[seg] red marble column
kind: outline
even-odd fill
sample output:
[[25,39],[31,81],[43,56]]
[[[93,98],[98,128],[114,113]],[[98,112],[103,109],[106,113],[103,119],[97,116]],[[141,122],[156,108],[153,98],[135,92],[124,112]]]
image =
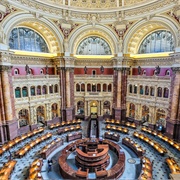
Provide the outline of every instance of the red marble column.
[[180,141],[180,132],[179,134],[180,128],[180,119],[178,118],[180,109],[179,110],[180,96],[180,67],[174,67],[172,68],[173,72],[173,75],[171,85],[171,94],[170,98],[171,100],[169,110],[170,110],[168,120],[167,118],[166,129],[166,135],[172,138],[174,138],[179,141]]
[[15,111],[14,94],[12,84],[11,67],[9,66],[2,66],[1,64],[0,68],[1,78],[1,100],[2,108],[1,108],[3,116],[3,122],[5,126],[3,130],[4,132],[4,140],[10,140],[14,138],[18,135],[18,124],[17,120],[15,116]]

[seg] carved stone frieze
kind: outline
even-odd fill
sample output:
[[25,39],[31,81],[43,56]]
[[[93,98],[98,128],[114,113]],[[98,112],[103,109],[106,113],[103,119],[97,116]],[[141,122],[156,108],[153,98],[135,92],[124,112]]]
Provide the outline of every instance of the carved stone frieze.
[[100,67],[103,63],[103,66],[107,66],[111,67],[113,64],[112,60],[106,59],[76,59],[74,64],[76,67],[81,66],[81,67],[88,66],[88,67],[91,66],[96,66]]
[[54,61],[54,58],[38,57],[30,56],[26,56],[12,55],[11,58],[11,63],[14,64],[22,64],[37,65],[52,65]]

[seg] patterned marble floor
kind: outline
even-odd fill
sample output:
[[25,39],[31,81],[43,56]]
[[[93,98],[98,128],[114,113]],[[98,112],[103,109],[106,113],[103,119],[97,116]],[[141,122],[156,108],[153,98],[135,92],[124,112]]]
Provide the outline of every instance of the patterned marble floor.
[[[168,153],[164,156],[159,155],[154,149],[147,144],[138,139],[134,138],[131,134],[135,131],[129,128],[130,132],[129,135],[127,135],[120,133],[120,140],[118,143],[124,151],[126,156],[126,168],[123,174],[119,179],[122,180],[134,180],[138,178],[140,171],[140,159],[128,148],[121,143],[124,137],[128,136],[141,145],[146,151],[146,156],[150,158],[153,163],[153,180],[165,180],[170,179],[168,175],[170,172],[168,167],[165,162],[165,158],[168,156],[174,157],[180,166],[180,153],[165,142],[156,137],[146,134],[146,135],[160,143],[164,147],[168,150]],[[13,158],[17,160],[15,168],[11,176],[11,180],[26,180],[28,177],[28,171],[29,167],[33,160],[39,157],[38,153],[43,147],[54,139],[58,136],[56,133],[56,129],[52,130],[46,129],[43,133],[35,136],[30,139],[27,139],[14,147],[10,149],[12,156],[20,148],[24,146],[28,142],[47,132],[53,132],[53,137],[41,143],[34,148],[29,152],[22,158]],[[47,160],[44,160],[42,171],[42,175],[44,180],[59,180],[63,179],[59,173],[58,158],[60,154],[62,149],[69,143],[65,142],[64,145],[57,149],[48,157],[53,159],[52,171],[48,173],[47,170]],[[4,163],[8,161],[9,154],[8,152],[0,156],[0,167],[2,167]],[[87,121],[82,121],[82,129],[83,137],[87,137]],[[100,137],[103,137],[105,130],[105,126],[104,121],[100,121]],[[64,134],[58,137],[65,139],[67,134]],[[113,155],[112,157],[111,156],[113,162]]]

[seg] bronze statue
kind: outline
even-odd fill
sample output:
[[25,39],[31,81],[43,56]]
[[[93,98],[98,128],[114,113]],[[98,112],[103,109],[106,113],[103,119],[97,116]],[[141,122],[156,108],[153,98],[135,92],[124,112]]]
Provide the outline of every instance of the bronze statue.
[[155,75],[159,75],[160,73],[160,68],[161,67],[157,66],[155,68]]
[[28,65],[26,64],[25,68],[26,74],[26,75],[30,74],[30,69]]
[[103,74],[104,72],[104,67],[102,65],[100,68],[101,73]]
[[141,71],[142,71],[140,66],[138,66],[138,75],[141,75]]
[[84,68],[84,73],[87,74],[87,70],[88,70],[86,66]]

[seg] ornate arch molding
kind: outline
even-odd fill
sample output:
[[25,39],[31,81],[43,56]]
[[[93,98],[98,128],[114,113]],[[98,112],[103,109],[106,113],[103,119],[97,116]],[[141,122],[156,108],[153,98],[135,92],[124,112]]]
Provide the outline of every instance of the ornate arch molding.
[[77,51],[78,46],[82,40],[90,36],[96,36],[100,37],[106,41],[109,45],[111,49],[112,55],[116,54],[117,53],[117,49],[118,37],[113,31],[113,30],[106,26],[104,26],[99,24],[94,27],[91,25],[84,25],[78,28],[77,30],[73,31],[72,32],[69,38],[70,50],[70,51],[72,54],[76,54],[76,49]]
[[[9,16],[8,17],[8,18],[4,20],[2,25],[6,33],[6,37],[10,37],[9,36],[11,31],[14,27],[18,26],[22,26],[27,27],[33,29],[39,33],[45,40],[46,41],[49,48],[50,53],[56,53],[63,52],[63,48],[62,44],[63,40],[63,35],[58,28],[55,23],[43,17],[40,17],[38,20],[33,14],[29,14],[21,12],[16,12]],[[6,44],[8,44],[8,39],[6,38]]]
[[[133,54],[139,53],[138,52],[139,47],[145,36],[156,30],[165,29],[165,30],[169,30],[173,35],[175,40],[177,39],[177,35],[178,29],[177,30],[178,25],[174,22],[165,16],[161,16],[157,17],[154,17],[150,20],[148,21],[145,19],[139,21],[131,27],[128,31],[125,36],[124,45],[124,53]],[[174,43],[177,44],[177,42]]]

